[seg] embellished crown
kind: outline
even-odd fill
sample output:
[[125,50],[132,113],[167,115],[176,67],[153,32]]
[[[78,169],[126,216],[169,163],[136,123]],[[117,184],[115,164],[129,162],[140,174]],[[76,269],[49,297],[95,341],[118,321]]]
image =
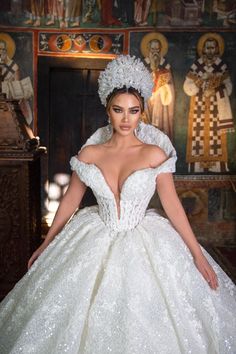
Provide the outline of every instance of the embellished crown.
[[152,94],[153,84],[152,77],[148,70],[140,59],[133,56],[127,55],[121,55],[109,63],[104,71],[100,73],[98,81],[99,85],[98,93],[101,100],[102,104],[106,106],[108,97],[115,89],[119,89],[125,87],[129,88],[131,87],[137,90],[144,99],[145,102]]

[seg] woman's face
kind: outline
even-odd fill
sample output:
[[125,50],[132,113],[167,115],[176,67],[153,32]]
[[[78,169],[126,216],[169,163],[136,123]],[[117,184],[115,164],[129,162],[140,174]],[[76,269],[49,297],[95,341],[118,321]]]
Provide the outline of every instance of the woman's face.
[[139,119],[141,115],[141,110],[140,103],[137,97],[132,94],[128,93],[122,93],[116,95],[112,100],[108,113],[111,123],[113,127],[114,131],[122,135],[128,135],[132,133],[137,126]]

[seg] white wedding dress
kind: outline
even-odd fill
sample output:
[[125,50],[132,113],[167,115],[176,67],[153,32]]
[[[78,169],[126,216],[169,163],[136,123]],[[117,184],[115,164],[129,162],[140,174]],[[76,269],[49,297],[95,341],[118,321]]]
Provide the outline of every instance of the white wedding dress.
[[235,286],[223,271],[203,249],[204,253],[218,275],[219,287],[217,291],[212,290],[195,266],[190,252],[169,221],[157,214],[156,210],[147,210],[148,204],[155,190],[157,177],[160,173],[173,172],[176,158],[171,146],[167,144],[165,151],[169,150],[170,158],[157,168],[146,168],[132,173],[123,184],[120,203],[120,218],[118,218],[117,208],[114,196],[99,168],[94,165],[81,162],[74,156],[71,160],[71,165],[82,181],[92,189],[97,199],[98,206],[88,207],[78,212],[56,237],[0,305],[0,354],[24,354],[58,354],[62,353],[77,354],[169,354],[188,353],[195,354],[236,353],[236,313]]

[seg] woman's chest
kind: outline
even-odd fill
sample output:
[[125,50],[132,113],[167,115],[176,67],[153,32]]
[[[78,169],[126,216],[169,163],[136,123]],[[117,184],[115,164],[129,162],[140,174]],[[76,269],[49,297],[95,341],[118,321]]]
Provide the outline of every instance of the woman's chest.
[[119,195],[125,183],[132,175],[138,171],[144,170],[150,168],[144,162],[132,159],[126,158],[125,157],[121,160],[114,157],[113,159],[108,159],[107,161],[101,162],[95,164],[100,171],[104,178],[107,184],[110,188],[114,195]]

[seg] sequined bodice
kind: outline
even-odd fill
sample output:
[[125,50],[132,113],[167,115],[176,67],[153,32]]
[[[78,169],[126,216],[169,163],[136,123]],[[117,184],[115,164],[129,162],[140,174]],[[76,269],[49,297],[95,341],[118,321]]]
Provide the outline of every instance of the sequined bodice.
[[156,178],[159,173],[166,172],[173,172],[175,160],[174,158],[170,158],[161,165],[155,168],[147,168],[138,170],[132,173],[125,181],[121,189],[119,205],[119,214],[118,212],[117,203],[113,193],[107,183],[100,169],[94,164],[90,164],[79,161],[76,157],[72,157],[71,162],[72,169],[76,171],[79,177],[85,184],[91,188],[98,202],[100,216],[104,223],[111,229],[116,231],[127,230],[135,228],[144,216],[149,202],[155,191],[156,183]]

